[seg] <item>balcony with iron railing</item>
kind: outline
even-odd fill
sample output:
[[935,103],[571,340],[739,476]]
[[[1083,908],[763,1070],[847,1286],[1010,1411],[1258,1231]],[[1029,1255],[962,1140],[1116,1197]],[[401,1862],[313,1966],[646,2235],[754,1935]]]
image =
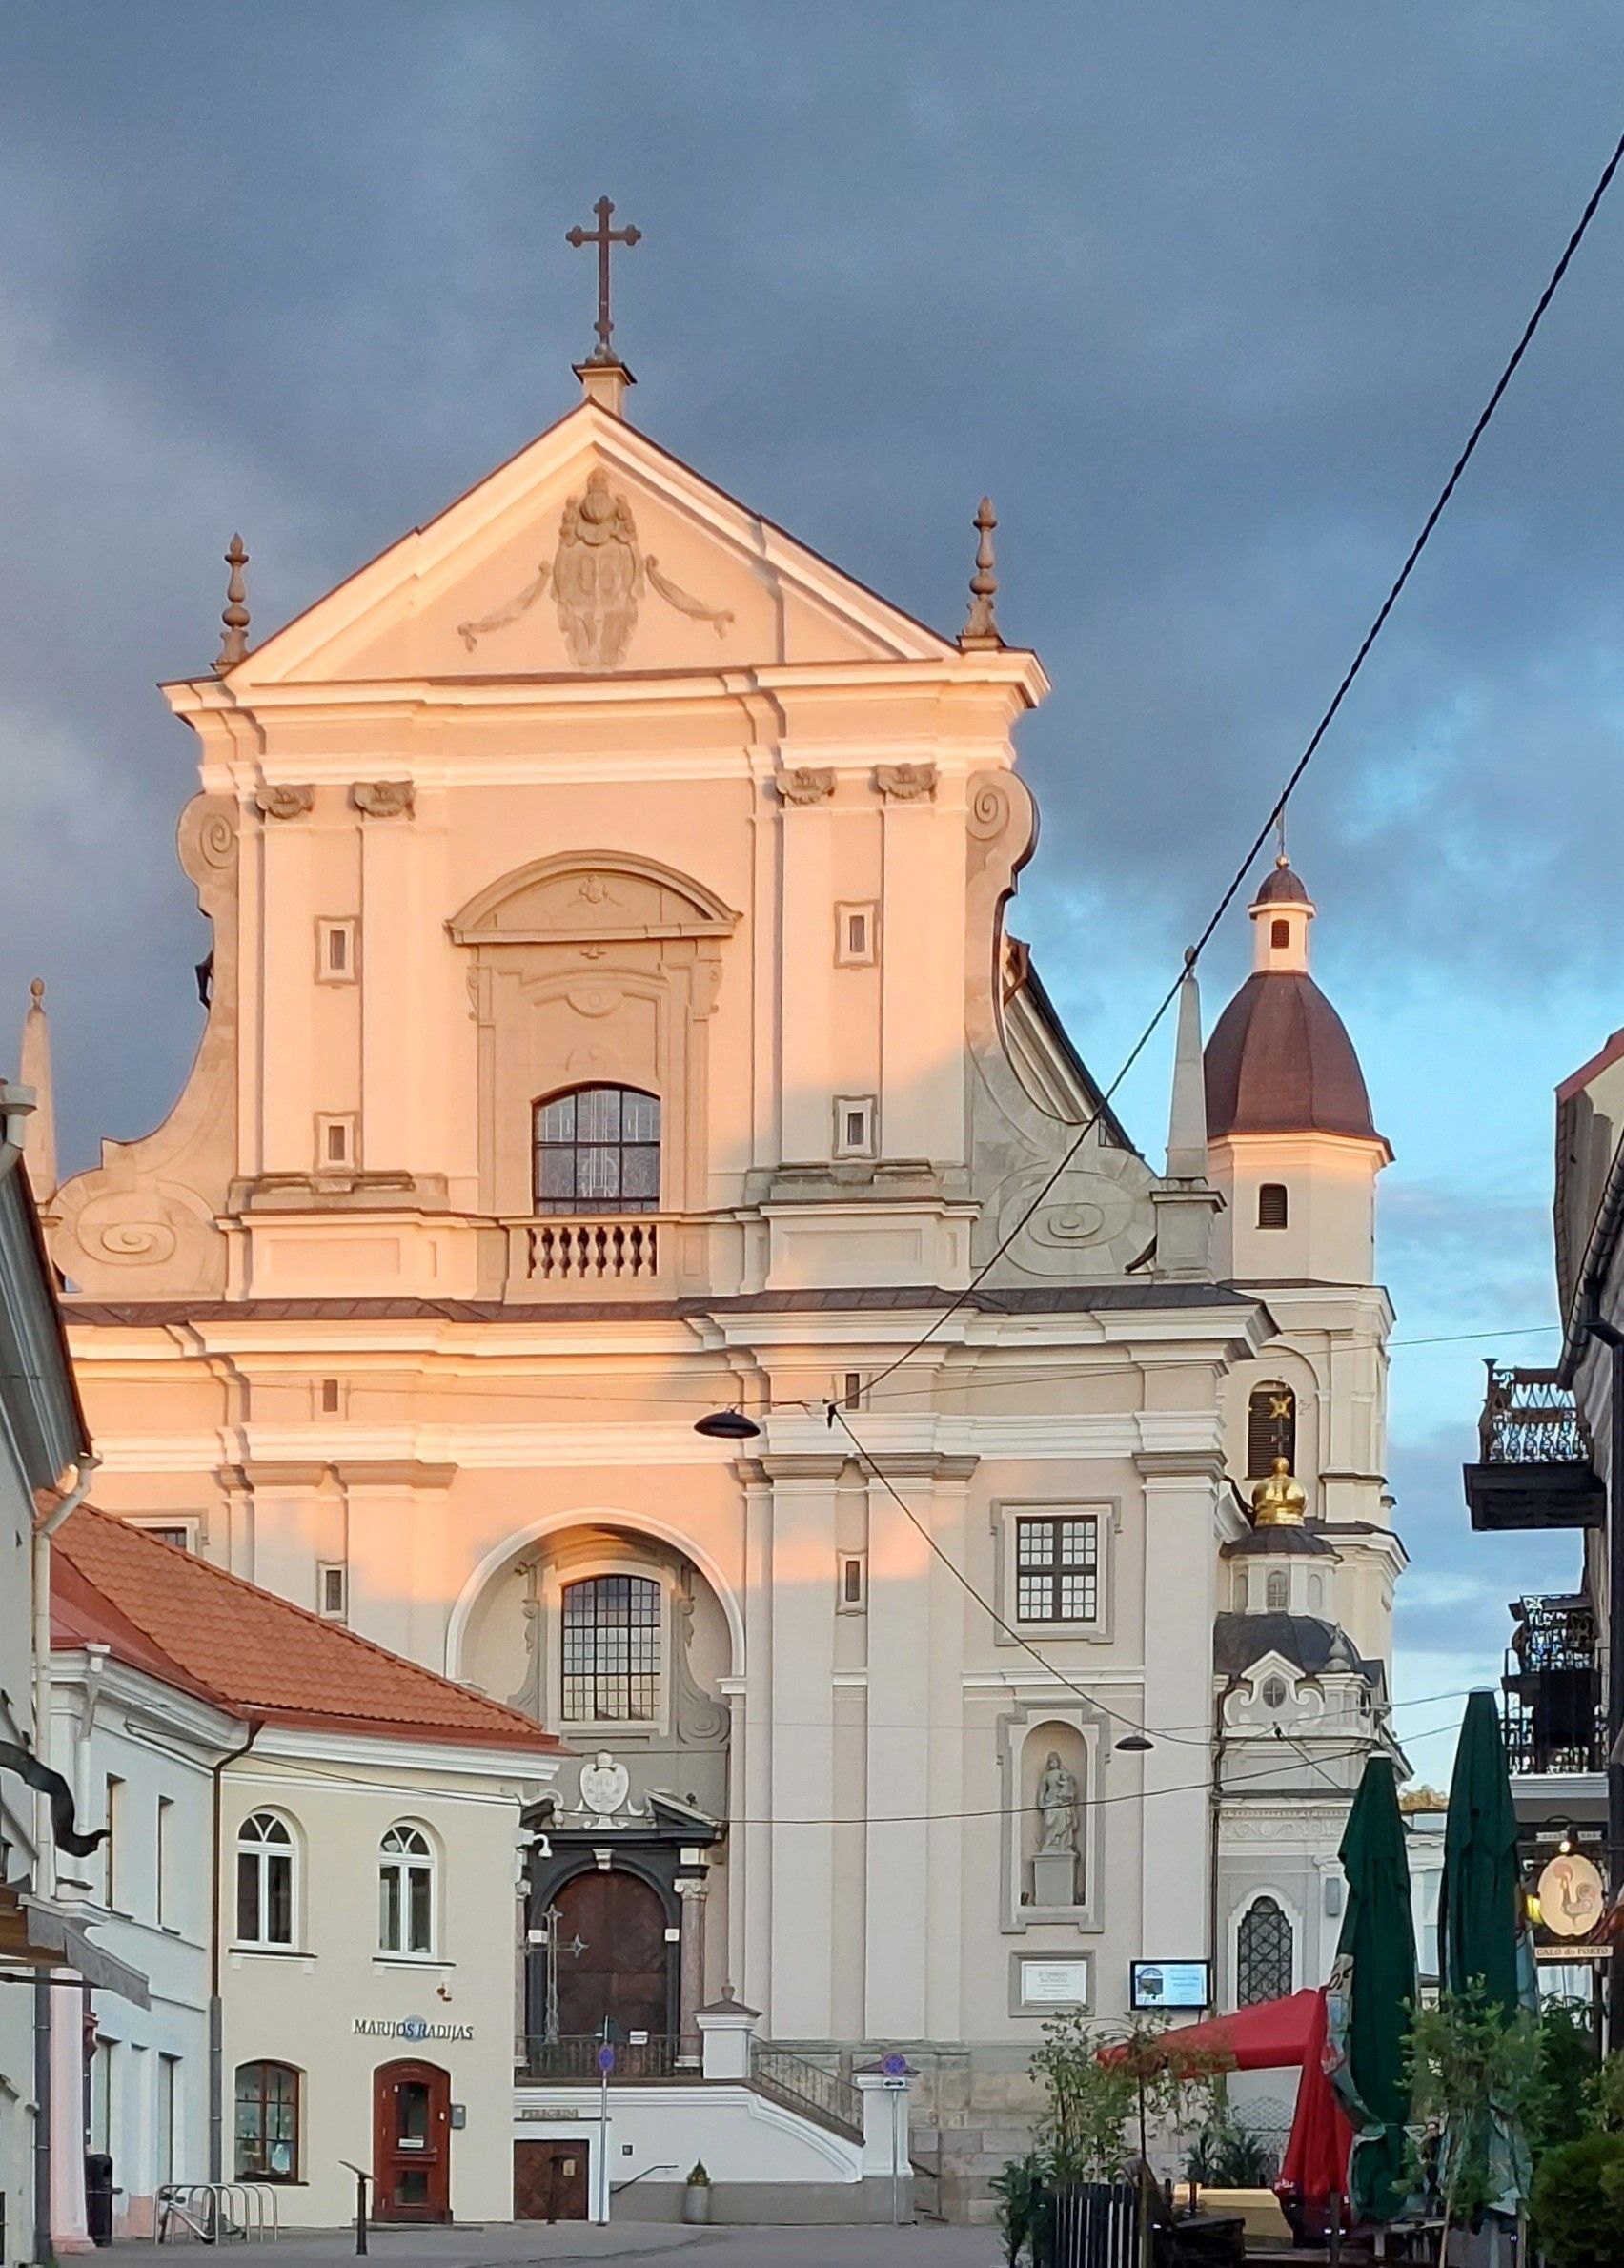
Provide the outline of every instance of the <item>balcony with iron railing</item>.
[[1564,1776],[1602,1773],[1606,1767],[1608,1744],[1604,1700],[1604,1661],[1592,1603],[1582,1593],[1528,1597],[1513,1605],[1513,1628],[1504,1665],[1502,1716],[1509,1765],[1513,1774]]
[[[587,2034],[530,2035],[518,2042],[516,2076],[521,2081],[599,2083],[600,2076],[599,2058],[603,2042],[600,2032]],[[675,2035],[649,2033],[615,2040],[614,2078],[617,2083],[699,2078],[698,2065],[680,2064],[678,2040]]]
[[1601,1523],[1605,1493],[1593,1466],[1589,1436],[1571,1392],[1555,1371],[1503,1365],[1489,1358],[1484,1403],[1479,1421],[1479,1459],[1464,1467],[1465,1492],[1473,1529],[1484,1531],[1589,1527]]

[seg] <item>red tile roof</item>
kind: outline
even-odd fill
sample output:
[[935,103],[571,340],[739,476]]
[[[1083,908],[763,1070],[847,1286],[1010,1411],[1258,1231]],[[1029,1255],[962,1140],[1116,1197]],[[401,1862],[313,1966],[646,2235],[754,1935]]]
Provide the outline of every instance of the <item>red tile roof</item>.
[[60,1649],[105,1644],[116,1658],[246,1718],[451,1743],[557,1752],[560,1745],[529,1718],[435,1674],[188,1551],[86,1505],[73,1512],[52,1542],[52,1644]]

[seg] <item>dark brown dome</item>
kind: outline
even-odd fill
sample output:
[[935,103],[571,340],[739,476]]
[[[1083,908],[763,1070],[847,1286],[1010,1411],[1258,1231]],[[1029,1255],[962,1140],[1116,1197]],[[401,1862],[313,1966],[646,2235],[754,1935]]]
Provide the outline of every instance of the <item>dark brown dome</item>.
[[1334,1008],[1307,972],[1269,970],[1252,973],[1223,1011],[1207,1045],[1204,1059],[1208,1134],[1313,1131],[1380,1140],[1373,1126],[1365,1081],[1350,1038]]
[[1309,904],[1309,893],[1300,877],[1288,866],[1277,862],[1259,889],[1253,904],[1286,902]]

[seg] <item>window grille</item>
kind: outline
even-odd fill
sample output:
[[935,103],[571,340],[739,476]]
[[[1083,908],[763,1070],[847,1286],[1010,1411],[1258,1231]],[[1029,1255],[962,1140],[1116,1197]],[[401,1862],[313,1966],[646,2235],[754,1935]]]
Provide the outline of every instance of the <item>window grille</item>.
[[1017,1620],[1060,1623],[1094,1622],[1098,1615],[1098,1519],[1092,1515],[1017,1519],[1016,1531]]
[[661,1593],[660,1583],[643,1577],[604,1575],[571,1584],[564,1589],[562,1604],[562,1716],[568,1723],[649,1722],[658,1716]]
[[1289,1201],[1287,1185],[1278,1183],[1260,1184],[1258,1198],[1257,1224],[1260,1229],[1284,1230],[1289,1226]]
[[658,1211],[660,1196],[660,1103],[656,1095],[631,1088],[604,1086],[577,1089],[536,1103],[533,1114],[535,1205],[538,1214],[638,1213]]
[[1293,1931],[1289,1920],[1276,1900],[1265,1894],[1255,1899],[1240,1922],[1237,1940],[1237,2002],[1242,2008],[1290,1995],[1293,1988]]

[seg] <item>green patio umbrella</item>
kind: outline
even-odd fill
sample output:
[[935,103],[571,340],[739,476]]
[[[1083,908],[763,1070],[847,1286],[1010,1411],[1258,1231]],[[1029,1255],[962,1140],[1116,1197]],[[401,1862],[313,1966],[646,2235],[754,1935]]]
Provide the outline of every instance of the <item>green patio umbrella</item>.
[[1439,1953],[1442,1981],[1451,1994],[1463,1994],[1479,1979],[1486,2002],[1509,2025],[1520,2006],[1518,1946],[1521,1911],[1516,1821],[1498,1715],[1492,1693],[1480,1690],[1470,1693],[1459,1737],[1448,1808],[1439,1916]]
[[[1509,2029],[1521,2011],[1537,2012],[1537,1993],[1517,1861],[1517,1826],[1498,1714],[1492,1694],[1479,1689],[1469,1696],[1457,1747],[1447,1816],[1439,1919],[1439,1953],[1442,1983],[1451,1996],[1481,1993],[1485,2010]],[[1528,2196],[1531,2175],[1529,2151],[1519,2119],[1507,2104],[1492,2100],[1474,2133],[1445,2131],[1441,2168],[1446,2192],[1451,2185],[1451,2166],[1480,2156],[1492,2212],[1513,2218]]]
[[1392,1761],[1385,1755],[1369,1756],[1339,1849],[1349,1894],[1327,1997],[1331,2076],[1354,2130],[1350,2176],[1350,2200],[1355,2219],[1387,2222],[1402,2211],[1409,2193],[1406,2125],[1411,2107],[1406,2066],[1410,2008],[1417,1992],[1410,1874]]

